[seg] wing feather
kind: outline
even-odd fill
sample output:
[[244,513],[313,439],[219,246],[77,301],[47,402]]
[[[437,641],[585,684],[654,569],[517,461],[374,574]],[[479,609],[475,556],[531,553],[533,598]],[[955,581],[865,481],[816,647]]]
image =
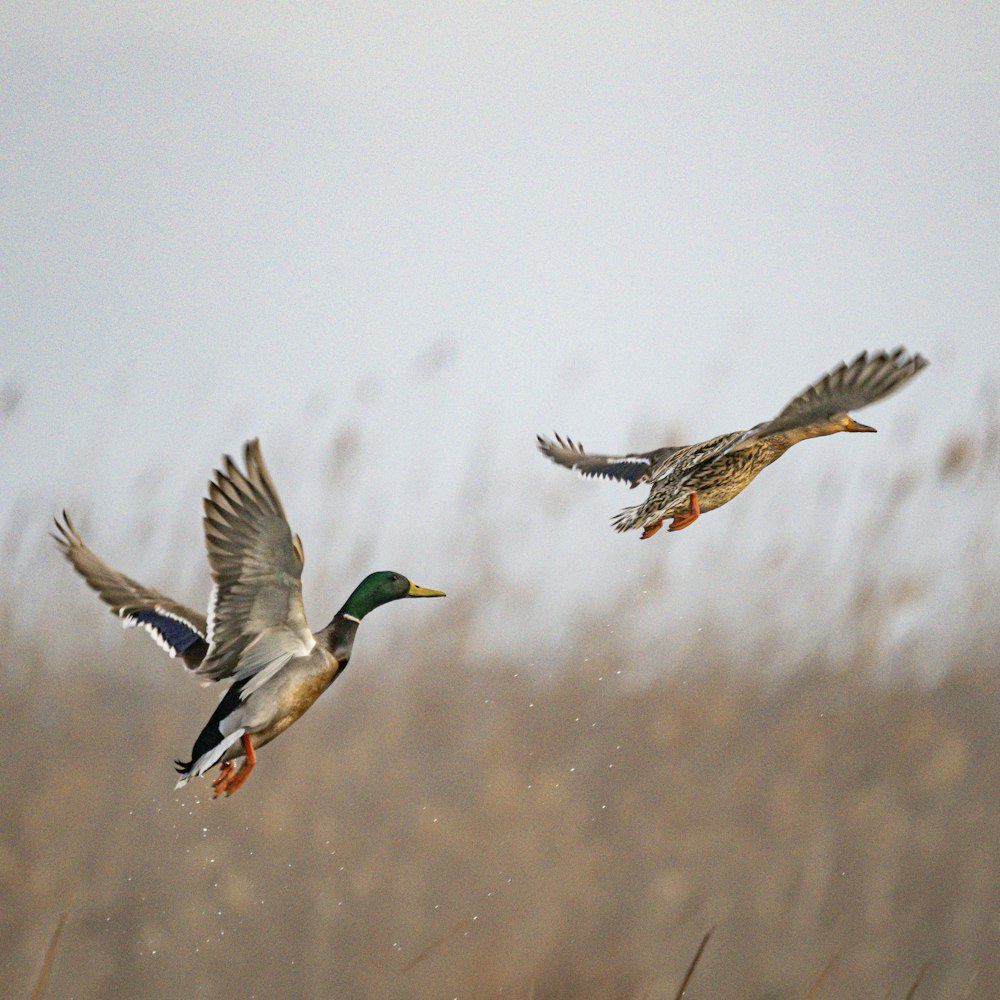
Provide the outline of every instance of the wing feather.
[[850,364],[842,363],[818,380],[789,402],[777,417],[757,425],[744,433],[722,452],[733,452],[765,436],[825,421],[834,415],[848,413],[879,401],[898,389],[929,363],[921,354],[908,355],[904,347],[900,347],[891,352],[861,353]]
[[927,365],[927,360],[918,353],[910,356],[902,346],[891,352],[861,353],[850,364],[842,363],[818,380],[789,402],[774,419],[759,426],[757,437],[823,421],[836,414],[849,413],[879,401],[898,389]]
[[654,468],[652,474],[653,490],[656,494],[656,499],[664,508],[683,498],[689,491],[686,485],[692,474],[711,461],[733,449],[742,438],[750,432],[737,431],[721,435],[703,442],[677,450],[676,454],[669,457]]
[[61,519],[55,519],[56,531],[51,534],[67,559],[86,582],[122,621],[123,627],[141,627],[172,657],[180,656],[189,670],[195,670],[203,661],[207,648],[207,624],[205,615],[181,604],[153,589],[146,587],[109,566],[84,543],[67,512],[63,510]]
[[221,469],[216,471],[203,504],[205,540],[214,586],[208,621],[210,649],[199,671],[214,679],[230,676],[239,681],[258,674],[243,691],[244,698],[293,657],[307,655],[316,643],[306,621],[301,592],[301,572],[304,560],[300,541],[292,534],[279,498],[262,457],[257,439],[244,446],[244,471],[227,455]]
[[629,453],[621,455],[604,455],[587,453],[579,443],[556,434],[553,441],[538,434],[536,443],[540,451],[558,465],[578,471],[584,476],[601,477],[627,482],[633,487],[648,480],[652,467],[681,448],[667,447],[644,453]]

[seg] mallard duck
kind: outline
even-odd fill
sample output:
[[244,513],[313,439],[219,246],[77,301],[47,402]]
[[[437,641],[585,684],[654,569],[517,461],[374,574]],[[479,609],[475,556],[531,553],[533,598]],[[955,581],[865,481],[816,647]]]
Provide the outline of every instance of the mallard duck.
[[734,431],[698,444],[617,455],[588,454],[578,442],[556,435],[554,441],[538,435],[538,448],[554,462],[588,476],[599,476],[626,482],[633,488],[649,482],[651,488],[645,503],[626,508],[613,518],[613,526],[620,532],[642,527],[641,539],[652,537],[668,518],[672,518],[668,531],[678,531],[692,524],[701,514],[718,508],[733,499],[764,469],[799,441],[840,432],[875,432],[875,428],[856,422],[848,413],[878,401],[900,387],[929,363],[920,354],[908,355],[902,346],[891,352],[861,353],[850,364],[842,363],[790,401],[777,417],[745,431]]
[[245,445],[243,472],[228,455],[209,486],[204,505],[204,528],[213,587],[206,617],[111,569],[84,544],[65,511],[54,536],[75,569],[122,620],[124,626],[143,627],[171,656],[180,657],[190,671],[211,681],[233,681],[194,744],[190,761],[177,761],[178,788],[220,764],[220,773],[213,783],[215,797],[234,794],[247,779],[256,762],[256,751],[294,723],[347,666],[360,621],[377,607],[398,599],[446,596],[440,591],[419,587],[398,572],[378,571],[364,578],[326,627],[314,634],[306,623],[300,583],[304,557],[301,539],[292,533],[262,456],[257,439]]

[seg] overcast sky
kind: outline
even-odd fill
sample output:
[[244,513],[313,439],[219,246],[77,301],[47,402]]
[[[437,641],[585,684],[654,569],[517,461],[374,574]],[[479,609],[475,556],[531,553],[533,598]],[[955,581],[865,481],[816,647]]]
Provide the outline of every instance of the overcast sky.
[[[732,531],[728,508],[656,547],[612,536],[606,518],[636,496],[606,484],[574,482],[533,453],[534,433],[560,429],[597,450],[657,446],[671,430],[692,441],[761,421],[831,365],[864,349],[905,344],[930,356],[933,366],[902,394],[863,416],[884,433],[811,443],[754,487],[742,524],[761,531],[772,503],[787,526],[789,489],[832,466],[889,475],[962,426],[983,422],[981,389],[1000,380],[998,265],[998,9],[997,5],[701,4],[140,5],[7,3],[0,14],[0,147],[3,156],[0,381],[9,415],[0,418],[1,509],[38,512],[38,527],[64,503],[84,512],[94,545],[121,562],[129,552],[115,525],[139,517],[136,481],[155,497],[172,531],[190,504],[183,544],[198,545],[198,497],[218,456],[258,434],[314,570],[318,560],[339,591],[349,583],[332,564],[359,533],[366,541],[354,562],[392,565],[433,586],[463,584],[440,534],[473,507],[495,518],[521,560],[559,590],[558,568],[618,584],[650,569],[683,540],[692,566]],[[537,524],[564,503],[565,521],[540,538]],[[344,428],[339,472],[329,444]]]

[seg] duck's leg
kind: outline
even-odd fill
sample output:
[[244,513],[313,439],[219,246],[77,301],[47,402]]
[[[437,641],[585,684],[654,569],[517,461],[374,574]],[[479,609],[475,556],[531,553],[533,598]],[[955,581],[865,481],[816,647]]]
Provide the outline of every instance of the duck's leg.
[[256,756],[252,743],[251,734],[245,732],[241,738],[245,754],[245,759],[239,770],[227,783],[225,790],[227,796],[234,794],[248,778],[256,763]]
[[228,786],[235,771],[235,763],[231,760],[221,765],[219,773],[215,780],[212,783],[215,798],[219,797],[225,790]]
[[696,492],[691,492],[689,499],[688,510],[684,513],[675,516],[672,520],[668,530],[672,532],[680,530],[692,524],[700,515],[700,509]]
[[658,531],[659,531],[663,524],[663,520],[662,519],[646,525],[640,537],[644,540],[650,538]]

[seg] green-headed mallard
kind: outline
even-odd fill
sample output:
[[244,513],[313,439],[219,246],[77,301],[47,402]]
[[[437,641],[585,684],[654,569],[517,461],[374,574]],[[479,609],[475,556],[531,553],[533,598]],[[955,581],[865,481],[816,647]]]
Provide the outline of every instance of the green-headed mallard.
[[[266,469],[257,439],[244,446],[245,473],[226,455],[224,470],[217,470],[204,501],[204,528],[213,587],[207,617],[141,585],[108,566],[84,544],[65,512],[54,536],[72,565],[127,626],[144,627],[171,656],[180,656],[190,671],[213,681],[233,680],[195,743],[190,761],[177,761],[178,788],[220,763],[220,774],[213,783],[215,797],[232,794],[246,781],[257,759],[254,751],[278,736],[313,704],[348,664],[359,622],[378,606],[401,598],[445,596],[439,591],[419,587],[397,572],[381,571],[364,578],[324,630],[313,633],[306,624],[300,583],[304,557],[300,538],[292,534],[276,490]],[[245,758],[238,771],[235,760]]]
[[773,419],[747,430],[728,433],[697,444],[615,456],[587,454],[581,445],[557,435],[554,441],[538,435],[538,448],[553,461],[588,476],[601,476],[629,483],[632,488],[648,482],[652,486],[645,503],[626,508],[612,519],[618,532],[642,527],[642,539],[652,537],[667,518],[673,518],[668,530],[677,531],[690,525],[700,514],[718,508],[738,495],[761,471],[799,441],[840,432],[875,432],[875,428],[855,422],[848,413],[880,400],[906,382],[929,363],[919,354],[910,355],[901,347],[892,352],[862,353],[849,364],[842,363],[796,397]]

